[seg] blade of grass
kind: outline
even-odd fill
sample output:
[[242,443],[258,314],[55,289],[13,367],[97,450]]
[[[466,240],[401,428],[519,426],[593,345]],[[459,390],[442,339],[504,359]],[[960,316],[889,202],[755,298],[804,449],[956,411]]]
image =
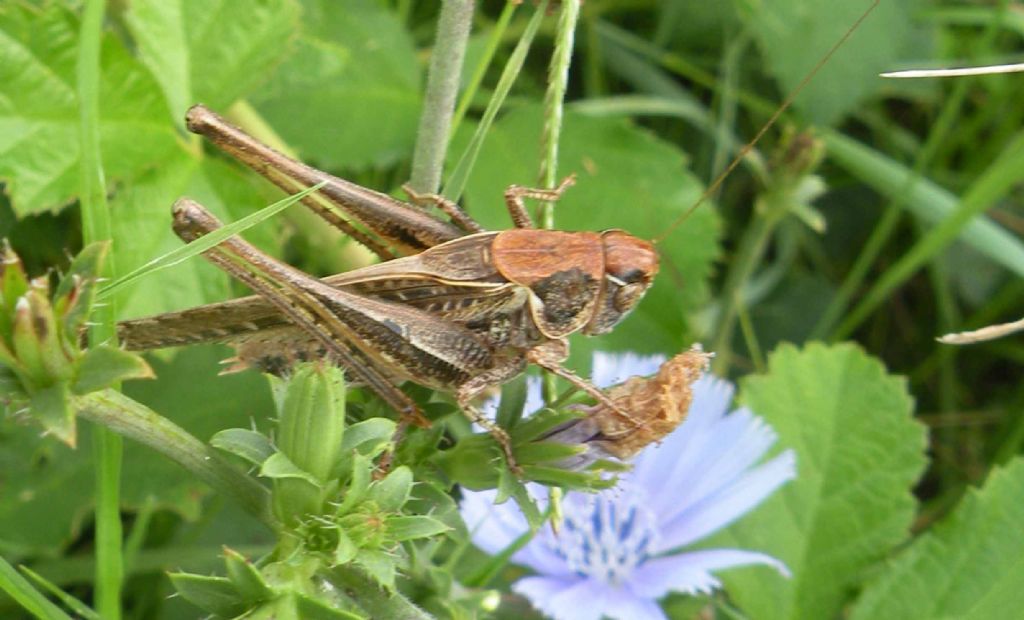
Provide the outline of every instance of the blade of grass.
[[44,620],[72,620],[70,617],[37,590],[4,559],[0,556],[0,588],[26,610],[37,618]]
[[86,620],[102,620],[101,616],[94,611],[77,598],[69,594],[54,584],[26,566],[19,566],[19,569],[38,585],[60,600],[65,606],[73,611],[77,616]]
[[451,127],[451,134],[454,135],[465,116],[481,84],[506,31],[513,15],[519,3],[509,0],[495,23],[483,54],[477,64],[454,114]]
[[[812,337],[821,338],[830,332],[846,311],[853,296],[860,288],[869,271],[890,238],[894,234],[901,219],[904,207],[914,208],[915,191],[939,156],[940,150],[948,145],[956,134],[954,130],[962,121],[962,112],[970,83],[966,80],[959,80],[945,100],[923,146],[909,151],[915,153],[913,167],[902,178],[901,186],[886,193],[890,199],[867,241],[837,292],[830,301],[825,311],[812,330]],[[996,31],[994,26],[990,24],[982,36],[982,41],[991,41]],[[928,219],[927,208],[919,216]]]
[[[906,206],[922,218],[939,222],[876,281],[865,297],[846,317],[833,334],[833,338],[840,339],[848,335],[887,298],[925,263],[958,238],[982,254],[1024,277],[1024,244],[982,214],[1019,181],[1024,164],[1024,131],[1011,140],[997,161],[965,192],[959,204],[953,195],[922,178],[914,187]],[[882,192],[898,188],[907,173],[906,169],[851,140],[830,132],[826,138],[832,157]]]
[[[76,71],[79,107],[81,207],[83,227],[83,240],[86,244],[112,239],[110,215],[106,199],[106,187],[100,146],[99,111],[101,37],[105,10],[105,0],[87,0],[82,19]],[[121,617],[121,592],[123,579],[122,528],[120,517],[120,490],[123,443],[120,437],[99,427],[93,436],[96,459],[95,541],[96,553],[94,605],[104,619],[117,620]],[[112,299],[104,304],[97,304],[90,333],[90,343],[116,341],[116,308]],[[116,248],[112,248],[100,276],[109,279],[116,275]]]
[[547,10],[548,0],[543,0],[536,8],[534,14],[513,51],[502,73],[491,99],[469,144],[460,158],[442,193],[451,200],[458,201],[463,191],[470,172],[481,150],[484,140],[524,63],[533,40]]
[[239,234],[279,213],[325,185],[325,181],[272,204],[258,211],[220,228],[194,241],[156,258],[109,284],[98,292],[97,298],[101,300],[108,298],[114,293],[139,279],[159,270],[176,265],[214,247],[230,237]]

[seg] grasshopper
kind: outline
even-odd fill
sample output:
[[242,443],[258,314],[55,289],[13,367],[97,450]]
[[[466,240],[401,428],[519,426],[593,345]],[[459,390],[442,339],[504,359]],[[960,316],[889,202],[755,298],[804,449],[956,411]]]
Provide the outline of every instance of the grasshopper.
[[[129,349],[144,349],[217,340],[236,345],[238,367],[254,367],[273,373],[283,373],[295,361],[328,357],[345,367],[353,378],[367,385],[409,422],[427,424],[414,402],[396,386],[404,380],[453,393],[462,411],[493,433],[513,470],[517,470],[507,434],[478,412],[472,401],[482,390],[509,380],[534,363],[576,384],[628,421],[628,414],[596,388],[560,365],[568,355],[567,336],[578,331],[591,336],[608,332],[634,308],[650,286],[658,269],[658,256],[652,244],[622,231],[569,232],[534,229],[524,198],[557,199],[572,181],[571,177],[554,191],[512,187],[504,194],[515,229],[488,232],[453,203],[436,196],[412,195],[415,202],[434,204],[450,217],[452,224],[436,218],[423,209],[312,169],[262,144],[200,105],[187,113],[187,126],[286,190],[327,181],[319,197],[307,196],[303,203],[378,254],[385,262],[320,280],[268,256],[236,237],[204,254],[211,261],[260,295],[122,323],[118,334]],[[174,232],[189,242],[221,226],[199,203],[183,198],[173,206]]]

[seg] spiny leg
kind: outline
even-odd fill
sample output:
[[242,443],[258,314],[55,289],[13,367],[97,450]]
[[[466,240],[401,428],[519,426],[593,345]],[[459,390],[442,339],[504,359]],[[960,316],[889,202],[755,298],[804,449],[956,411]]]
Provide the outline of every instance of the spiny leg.
[[458,204],[439,194],[417,192],[408,184],[403,184],[402,189],[414,204],[422,206],[434,206],[447,215],[453,223],[470,233],[486,232],[485,229]]
[[472,398],[457,394],[457,401],[461,411],[468,419],[484,428],[494,439],[499,445],[510,469],[516,477],[522,478],[524,474],[514,455],[511,439],[506,431],[488,418],[471,403]]
[[[588,381],[578,376],[571,370],[564,368],[561,364],[567,357],[567,343],[563,340],[553,340],[530,349],[526,354],[526,360],[568,381],[595,399],[635,428],[642,428],[644,424],[634,418],[611,399],[602,391]],[[556,344],[557,343],[561,346],[550,346]]]
[[287,192],[291,193],[322,182],[327,182],[319,191],[302,199],[303,203],[329,223],[364,245],[385,260],[401,255],[410,255],[463,235],[457,227],[429,215],[387,195],[355,184],[299,162],[262,143],[202,105],[195,105],[185,114],[188,131],[202,135],[230,155]]
[[472,404],[474,399],[486,388],[501,384],[522,373],[525,369],[525,361],[520,357],[510,357],[498,361],[493,368],[472,378],[457,389],[455,394],[457,403],[465,416],[488,431],[499,445],[510,469],[517,477],[522,478],[524,473],[514,455],[511,439],[506,431],[488,418]]
[[551,189],[530,188],[517,185],[508,186],[504,194],[505,202],[513,222],[517,228],[536,228],[534,223],[525,206],[524,198],[529,198],[551,202],[558,201],[566,189],[574,184],[576,179],[575,174],[571,174],[564,179],[557,188]]
[[[358,359],[345,343],[350,339],[348,331],[332,310],[310,293],[310,289],[330,288],[311,276],[264,254],[238,237],[233,237],[203,254],[207,259],[260,294],[294,322],[299,327],[317,339],[357,378],[365,383],[401,416],[420,426],[429,426],[430,422],[423,415],[414,401],[394,385],[372,365]],[[183,198],[174,205],[174,230],[184,241],[191,241],[220,227],[221,223],[201,205]]]

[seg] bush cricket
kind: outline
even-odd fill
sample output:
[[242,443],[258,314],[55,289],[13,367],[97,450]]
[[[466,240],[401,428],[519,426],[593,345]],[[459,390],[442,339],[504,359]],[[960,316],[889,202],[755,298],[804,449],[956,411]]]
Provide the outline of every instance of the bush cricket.
[[[560,365],[568,355],[567,335],[580,331],[587,334],[606,333],[637,305],[658,270],[658,257],[651,243],[614,229],[601,233],[536,230],[523,202],[526,197],[557,199],[572,178],[553,191],[513,187],[506,191],[506,202],[517,229],[487,232],[456,205],[435,197],[416,196],[417,201],[437,204],[455,223],[450,225],[422,210],[306,167],[261,144],[200,105],[188,111],[187,125],[282,187],[329,181],[321,191],[333,209],[307,195],[304,203],[385,258],[385,262],[320,280],[269,257],[237,237],[204,254],[208,259],[261,295],[120,324],[120,336],[128,348],[141,349],[222,339],[238,347],[238,364],[280,374],[298,360],[328,357],[344,366],[353,378],[369,386],[408,421],[426,423],[415,404],[394,383],[405,380],[453,393],[461,409],[496,436],[511,467],[517,470],[506,433],[477,412],[471,401],[484,389],[516,377],[532,362],[576,384],[627,420],[629,415],[601,392]],[[200,204],[182,198],[174,207],[174,231],[188,242],[221,226]]]
[[[530,362],[566,379],[596,398],[604,415],[616,415],[626,426],[604,425],[627,437],[642,425],[622,408],[629,398],[611,398],[560,365],[568,355],[567,335],[578,331],[592,336],[608,332],[638,304],[658,271],[658,256],[653,244],[622,231],[568,232],[535,229],[523,199],[556,200],[573,179],[550,191],[512,186],[504,194],[515,229],[487,232],[459,206],[438,196],[410,195],[416,206],[356,185],[287,158],[234,127],[201,105],[188,111],[187,126],[288,192],[326,181],[325,187],[301,201],[326,220],[376,253],[385,262],[319,280],[270,257],[236,237],[205,253],[206,258],[257,292],[257,296],[121,323],[118,334],[128,348],[138,350],[210,341],[226,341],[238,349],[237,365],[281,374],[295,361],[327,357],[344,366],[352,377],[370,387],[407,422],[427,423],[413,401],[396,386],[404,380],[452,393],[463,412],[489,430],[500,445],[511,469],[519,474],[507,433],[482,416],[471,403],[481,391],[519,375]],[[188,242],[221,226],[200,204],[182,198],[174,206],[174,231]],[[846,37],[844,37],[786,100],[750,144],[746,145],[694,206],[668,227],[659,242],[714,191]],[[430,203],[450,218],[450,222],[438,219],[421,207]]]

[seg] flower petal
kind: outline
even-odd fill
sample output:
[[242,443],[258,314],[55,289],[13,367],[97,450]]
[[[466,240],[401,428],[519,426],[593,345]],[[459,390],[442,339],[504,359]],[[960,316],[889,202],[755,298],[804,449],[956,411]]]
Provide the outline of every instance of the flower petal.
[[[473,491],[462,489],[463,498],[460,504],[461,515],[469,530],[472,543],[492,556],[503,551],[529,530],[528,523],[518,506],[512,500],[498,505],[493,504],[496,494],[496,490]],[[575,574],[561,557],[554,553],[553,546],[544,543],[545,536],[551,536],[550,531],[539,531],[535,538],[513,554],[510,559],[514,563],[528,567],[541,574],[558,577],[568,577]],[[546,489],[538,485],[530,484],[527,488],[543,510]]]
[[599,620],[604,614],[604,602],[607,586],[589,579],[557,579],[541,577],[528,577],[518,581],[512,586],[512,590],[528,598],[533,606],[555,620]]
[[656,373],[667,358],[663,355],[640,355],[633,353],[623,353],[619,354],[596,351],[593,355],[591,382],[595,385],[603,388],[618,384],[633,376],[647,376]]
[[658,599],[673,591],[688,594],[709,593],[721,584],[711,571],[741,566],[758,564],[770,566],[786,577],[790,575],[784,564],[775,558],[762,553],[732,549],[713,549],[657,558],[649,560],[635,570],[629,584],[632,591],[639,597],[649,599]]
[[700,539],[724,527],[753,508],[787,481],[795,477],[795,452],[788,450],[764,464],[743,474],[740,478],[694,505],[668,522],[662,522],[662,536],[656,543],[654,553],[665,552]]
[[616,620],[668,620],[667,616],[654,599],[636,596],[633,592],[624,588],[609,589],[608,595],[603,605],[603,616]]
[[510,545],[529,528],[523,514],[517,509],[507,509],[508,503],[497,506],[493,504],[496,494],[494,490],[472,491],[464,489],[460,507],[460,512],[475,545],[490,554],[496,554]]
[[701,434],[663,481],[662,486],[677,490],[667,495],[656,508],[666,521],[670,520],[737,481],[755,463],[760,460],[775,442],[777,437],[770,428],[746,409],[740,409],[720,419]]

